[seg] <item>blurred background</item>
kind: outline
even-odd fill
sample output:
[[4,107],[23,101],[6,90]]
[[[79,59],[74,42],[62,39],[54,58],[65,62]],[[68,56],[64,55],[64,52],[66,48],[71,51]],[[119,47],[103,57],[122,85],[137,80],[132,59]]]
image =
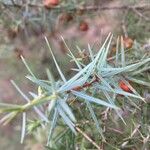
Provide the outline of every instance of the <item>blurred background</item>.
[[[150,0],[91,0],[55,0],[51,3],[47,0],[0,0],[0,101],[15,103],[23,103],[22,99],[10,82],[10,80],[14,80],[22,90],[26,93],[29,91],[35,91],[38,89],[25,78],[27,71],[20,58],[21,54],[25,58],[35,73],[39,78],[46,79],[45,68],[49,67],[57,80],[58,78],[57,70],[55,68],[45,41],[43,36],[46,36],[50,42],[52,48],[63,71],[68,78],[72,73],[69,68],[73,67],[73,63],[69,63],[69,59],[67,55],[68,52],[61,38],[62,35],[63,37],[70,48],[75,54],[77,51],[77,46],[86,51],[86,50],[89,43],[96,52],[103,42],[103,41],[110,31],[114,34],[114,38],[111,49],[113,54],[115,50],[116,37],[122,35],[124,38],[125,48],[132,50],[133,43],[138,43],[143,52],[135,51],[134,50],[133,57],[140,57],[141,52],[142,54],[150,52]],[[21,149],[30,150],[41,150],[44,148],[38,143],[37,145],[37,139],[29,138],[24,145],[19,144],[20,138],[20,130],[19,117],[18,119],[5,126],[0,126],[0,150],[23,150]]]

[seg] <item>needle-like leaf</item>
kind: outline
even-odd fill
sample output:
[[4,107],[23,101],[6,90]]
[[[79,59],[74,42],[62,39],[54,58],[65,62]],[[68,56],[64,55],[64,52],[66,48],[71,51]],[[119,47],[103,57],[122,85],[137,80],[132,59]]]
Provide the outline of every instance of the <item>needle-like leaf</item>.
[[77,122],[76,121],[75,117],[71,109],[68,105],[64,99],[60,99],[58,102],[59,104],[68,116],[73,122]]
[[71,56],[76,64],[81,71],[82,68],[80,64],[76,58],[73,54],[68,46],[65,41],[63,37],[61,35],[62,40],[64,43],[66,47],[69,51]]
[[122,67],[125,67],[125,57],[124,46],[123,37],[121,35],[121,59]]
[[53,53],[47,38],[45,36],[45,40],[49,49],[55,64],[58,71],[62,80],[65,82],[66,82],[66,79],[59,66]]
[[75,135],[77,134],[75,129],[75,125],[69,118],[66,114],[59,105],[57,108],[58,108],[59,115],[61,116],[63,120],[66,124],[67,126],[68,124],[68,126],[72,131]]
[[58,118],[58,112],[57,108],[55,108],[52,121],[48,135],[47,147],[48,146],[49,146],[53,133],[56,126],[56,125]]
[[25,60],[23,56],[21,56],[21,58],[24,64],[31,75],[35,78],[36,78],[34,74],[31,70],[29,66]]
[[99,132],[102,137],[103,141],[105,141],[105,137],[104,137],[102,129],[99,122],[98,121],[98,120],[91,105],[89,101],[85,101],[85,103],[86,103],[89,110],[92,118],[96,125],[96,129],[97,128]]
[[90,102],[96,103],[96,104],[108,107],[116,109],[119,109],[117,106],[106,102],[103,100],[96,98],[93,97],[86,94],[82,92],[72,91],[72,93],[78,97],[86,100]]
[[21,138],[21,142],[20,140],[21,144],[22,144],[24,140],[26,128],[26,114],[25,111],[22,115],[22,125]]

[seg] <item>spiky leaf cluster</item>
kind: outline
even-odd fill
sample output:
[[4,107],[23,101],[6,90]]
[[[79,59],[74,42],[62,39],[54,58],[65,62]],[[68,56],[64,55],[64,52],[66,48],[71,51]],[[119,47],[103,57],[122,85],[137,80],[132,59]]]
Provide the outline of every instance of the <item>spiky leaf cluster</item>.
[[[54,61],[57,69],[60,76],[60,80],[56,81],[53,76],[49,69],[46,70],[48,78],[48,80],[44,80],[40,79],[33,73],[23,57],[22,56],[22,60],[30,74],[26,76],[29,80],[39,86],[38,93],[28,92],[34,98],[31,99],[21,91],[21,89],[16,85],[14,81],[11,81],[14,86],[19,92],[26,101],[25,105],[15,105],[3,103],[0,103],[0,113],[7,113],[0,121],[1,123],[6,124],[16,117],[18,114],[22,114],[22,126],[21,143],[22,143],[27,132],[26,133],[27,111],[32,108],[38,116],[39,120],[36,125],[32,124],[29,130],[31,132],[38,126],[48,126],[49,130],[48,133],[47,146],[49,146],[54,132],[60,118],[69,128],[76,136],[77,130],[76,126],[78,122],[75,117],[76,115],[72,109],[73,105],[69,105],[75,101],[78,101],[85,104],[89,110],[91,117],[95,123],[95,125],[103,140],[105,141],[105,137],[102,130],[101,125],[98,120],[94,111],[92,105],[96,105],[100,107],[100,108],[105,107],[115,110],[117,114],[122,120],[125,124],[126,123],[123,118],[119,112],[121,106],[117,102],[117,95],[121,95],[125,97],[130,101],[133,99],[132,104],[135,99],[144,100],[138,93],[130,84],[126,78],[129,78],[131,73],[133,72],[150,61],[150,58],[138,61],[138,62],[126,65],[125,52],[123,46],[122,37],[121,40],[121,46],[119,46],[119,38],[117,41],[117,48],[115,57],[108,58],[109,51],[113,35],[109,34],[104,43],[96,54],[94,54],[89,44],[88,46],[89,56],[89,63],[85,64],[73,54],[65,42],[62,38],[69,52],[69,56],[75,63],[77,67],[71,70],[78,72],[74,76],[69,79],[66,78],[60,68],[52,51],[49,43],[46,37],[45,39],[47,44]],[[119,84],[120,80],[124,82],[133,92],[127,92],[120,88]],[[78,48],[79,51],[82,52],[79,47]],[[47,107],[44,105],[47,104]]]

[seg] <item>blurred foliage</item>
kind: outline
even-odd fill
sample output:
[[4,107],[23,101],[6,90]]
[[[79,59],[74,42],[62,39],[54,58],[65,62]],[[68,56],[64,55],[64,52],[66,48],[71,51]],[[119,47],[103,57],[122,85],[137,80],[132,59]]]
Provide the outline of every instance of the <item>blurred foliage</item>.
[[[150,32],[150,20],[146,20],[143,18],[138,18],[140,17],[132,12],[129,12],[126,16],[127,31],[129,34],[129,36],[138,41],[144,43],[147,38],[149,38]],[[150,10],[146,12],[145,11],[143,15],[146,15],[148,19],[149,17],[150,19]]]

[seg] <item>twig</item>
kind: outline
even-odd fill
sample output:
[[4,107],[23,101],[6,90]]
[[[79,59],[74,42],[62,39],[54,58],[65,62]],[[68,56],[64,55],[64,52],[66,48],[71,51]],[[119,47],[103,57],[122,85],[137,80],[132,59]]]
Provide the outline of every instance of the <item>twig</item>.
[[122,29],[125,37],[126,37],[127,39],[128,35],[126,28],[125,22],[123,20],[122,25]]
[[135,132],[136,134],[138,130],[141,126],[142,125],[137,125],[137,126],[132,133],[130,137],[131,139],[135,134]]
[[137,10],[138,9],[133,8],[132,10],[134,10],[132,11],[136,13],[134,14],[136,14],[142,18],[143,18],[147,21],[149,21],[150,19],[142,14],[142,13]]
[[120,129],[116,129],[114,128],[108,127],[107,129],[111,131],[113,131],[122,135],[123,133],[123,131],[118,130]]
[[101,113],[103,116],[103,120],[107,120],[108,118],[108,114],[110,110],[110,108],[106,108],[106,110],[105,110]]
[[[129,138],[130,139],[136,134],[141,126],[142,125],[136,125],[138,126],[134,129]],[[121,148],[124,148],[129,142],[129,140],[125,141],[121,146]]]
[[125,37],[127,38],[128,36],[128,34],[125,23],[125,19],[128,12],[128,9],[127,11],[126,9],[125,14],[123,18],[121,23],[122,25],[122,29]]
[[[93,80],[90,82],[85,82],[82,86],[78,86],[72,89],[72,90],[79,91],[84,89],[84,88],[92,86],[92,84],[97,83],[95,82],[99,82],[99,78],[95,75]],[[72,91],[70,90],[68,91],[66,92],[69,93]]]
[[102,150],[97,143],[96,143],[84,132],[78,127],[75,127],[78,132],[83,135],[84,138],[86,139],[99,150]]

